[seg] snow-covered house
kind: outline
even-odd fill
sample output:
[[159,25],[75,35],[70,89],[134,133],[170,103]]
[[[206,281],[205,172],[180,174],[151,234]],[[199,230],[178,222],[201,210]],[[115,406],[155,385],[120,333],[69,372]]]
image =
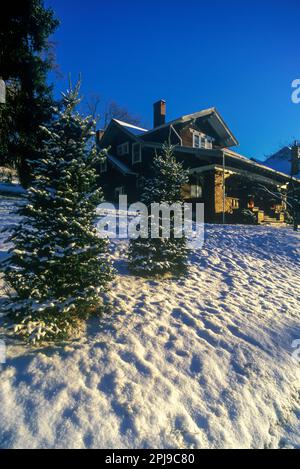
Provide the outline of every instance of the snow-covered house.
[[[248,158],[230,149],[239,143],[215,107],[210,108],[166,122],[166,103],[162,99],[154,104],[154,127],[150,130],[115,119],[112,119],[106,130],[97,132],[97,141],[100,148],[109,148],[108,160],[99,167],[100,180],[107,200],[117,200],[119,194],[127,193],[129,201],[138,200],[141,177],[151,176],[151,163],[155,152],[160,152],[165,141],[175,145],[174,153],[189,171],[190,177],[189,184],[182,188],[186,201],[205,203],[206,221],[217,222],[221,220],[225,211],[227,221],[238,221],[238,215],[242,209],[248,208],[254,211],[259,221],[283,221],[284,205],[269,193],[285,189],[291,178],[282,171],[278,171]],[[300,185],[300,179],[295,179],[295,184]]]

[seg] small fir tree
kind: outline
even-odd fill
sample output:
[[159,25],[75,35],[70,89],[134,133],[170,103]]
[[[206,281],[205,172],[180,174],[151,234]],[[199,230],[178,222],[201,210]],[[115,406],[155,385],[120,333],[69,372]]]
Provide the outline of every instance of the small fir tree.
[[43,130],[45,135],[42,152],[43,158],[32,162],[34,182],[28,193],[28,202],[21,210],[22,220],[10,238],[13,243],[11,254],[4,267],[5,280],[15,293],[9,299],[5,308],[8,315],[15,323],[15,331],[34,342],[43,339],[66,338],[77,325],[80,319],[86,318],[91,314],[101,310],[101,296],[112,277],[112,270],[108,257],[106,240],[99,237],[95,228],[96,206],[102,201],[102,191],[97,186],[95,164],[104,154],[99,155],[91,140],[94,136],[94,122],[89,118],[83,118],[74,110],[79,100],[79,85],[63,94],[61,110],[55,109],[56,116],[51,125]]
[[[151,216],[149,216],[147,229],[148,233],[148,238],[139,237],[130,240],[129,251],[129,268],[135,274],[144,276],[163,275],[168,273],[177,275],[185,272],[187,267],[187,258],[188,250],[186,244],[186,239],[184,235],[180,238],[175,237],[174,220],[174,213],[171,211],[170,222],[170,238],[163,237],[162,229],[159,229],[160,238],[151,238]],[[182,193],[182,186],[188,182],[188,176],[181,163],[176,161],[173,151],[173,147],[169,145],[164,145],[162,155],[156,155],[153,161],[153,177],[144,181],[141,192],[141,200],[149,209],[151,203],[168,204],[178,203],[182,206],[183,202]],[[162,216],[160,213],[159,222],[160,228],[162,223]]]

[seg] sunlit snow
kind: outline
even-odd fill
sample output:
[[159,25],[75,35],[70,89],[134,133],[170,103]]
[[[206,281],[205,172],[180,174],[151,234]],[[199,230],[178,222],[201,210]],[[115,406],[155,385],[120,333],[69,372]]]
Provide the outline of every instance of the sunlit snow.
[[[202,250],[191,255],[188,276],[182,279],[146,280],[129,275],[126,266],[127,240],[112,243],[112,254],[118,274],[111,286],[109,297],[113,307],[113,315],[90,320],[81,338],[61,345],[33,348],[11,341],[7,343],[7,363],[0,366],[0,447],[27,448],[102,448],[152,447],[163,448],[252,447],[257,448],[300,447],[300,365],[293,357],[292,341],[300,338],[300,271],[299,267],[300,235],[287,228],[208,225],[205,231],[205,244]],[[1,225],[7,225],[15,220],[10,213],[14,204],[13,199],[2,197],[0,201]],[[0,241],[0,256],[5,258],[7,245]]]

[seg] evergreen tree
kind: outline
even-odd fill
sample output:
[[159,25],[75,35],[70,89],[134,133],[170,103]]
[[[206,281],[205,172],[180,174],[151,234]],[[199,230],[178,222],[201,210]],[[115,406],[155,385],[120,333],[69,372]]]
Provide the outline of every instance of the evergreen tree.
[[15,293],[8,301],[5,308],[8,315],[16,324],[15,330],[32,341],[47,339],[66,337],[82,318],[101,310],[101,293],[105,291],[112,274],[107,252],[107,240],[100,238],[94,226],[96,207],[102,199],[102,192],[96,185],[97,175],[94,168],[99,158],[104,158],[90,142],[94,137],[94,122],[89,118],[82,118],[74,109],[80,100],[78,96],[79,84],[63,95],[61,110],[56,110],[56,117],[49,127],[43,129],[44,135],[42,158],[32,162],[32,170],[34,177],[34,183],[28,191],[28,203],[21,209],[22,221],[10,238],[14,246],[11,251],[11,256],[4,265],[5,280]]
[[58,22],[51,8],[45,8],[43,0],[10,0],[1,7],[0,22],[0,76],[6,81],[7,89],[6,104],[0,105],[0,165],[5,164],[17,167],[23,184],[27,185],[30,179],[30,168],[27,159],[36,159],[42,136],[39,125],[48,125],[51,119],[51,108],[53,104],[52,88],[47,82],[47,74],[53,67],[53,53],[48,39],[58,26]]
[[[151,216],[149,216],[147,229],[148,233],[148,238],[139,237],[130,240],[129,251],[129,266],[131,271],[136,274],[145,276],[158,275],[169,273],[176,275],[185,272],[187,265],[187,254],[186,239],[184,235],[180,238],[175,237],[174,218],[174,213],[171,211],[170,224],[170,237],[164,237],[161,229],[161,225],[163,221],[161,213],[158,221],[159,227],[159,238],[151,238]],[[150,210],[150,203],[162,203],[171,204],[176,203],[182,205],[183,201],[182,194],[182,186],[188,182],[188,176],[181,163],[177,162],[173,153],[173,147],[169,145],[164,145],[162,155],[156,155],[153,161],[153,177],[144,181],[140,199]]]

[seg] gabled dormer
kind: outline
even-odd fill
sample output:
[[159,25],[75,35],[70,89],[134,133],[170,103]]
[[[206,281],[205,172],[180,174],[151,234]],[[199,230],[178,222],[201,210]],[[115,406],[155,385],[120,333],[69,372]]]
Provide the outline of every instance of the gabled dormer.
[[148,141],[159,142],[170,141],[170,143],[184,146],[204,149],[225,148],[238,145],[238,142],[218,112],[214,107],[191,114],[183,116],[169,122],[165,122],[166,112],[166,105],[165,101],[161,100],[154,104],[154,128],[141,135],[141,140]]

